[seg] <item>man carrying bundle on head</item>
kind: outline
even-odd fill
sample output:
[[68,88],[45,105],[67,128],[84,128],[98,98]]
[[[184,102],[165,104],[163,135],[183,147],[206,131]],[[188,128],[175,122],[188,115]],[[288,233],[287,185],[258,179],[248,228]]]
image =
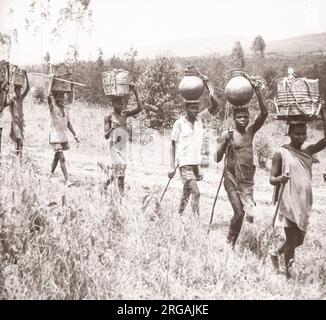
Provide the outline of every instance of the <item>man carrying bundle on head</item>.
[[6,79],[6,68],[9,68],[9,63],[4,61],[0,61],[0,155],[1,153],[1,149],[2,131],[4,123],[3,122],[4,110],[7,105],[7,97],[9,88],[8,83],[8,79]]
[[[226,167],[224,171],[224,186],[226,191],[234,213],[230,223],[227,241],[234,247],[238,238],[243,222],[244,217],[246,214],[246,220],[251,223],[253,222],[253,212],[255,205],[253,194],[254,190],[254,177],[255,171],[253,145],[253,139],[255,134],[263,125],[268,115],[268,110],[261,91],[261,83],[253,81],[248,77],[245,78],[241,75],[234,78],[241,84],[241,80],[250,89],[251,95],[244,104],[250,101],[253,87],[259,102],[260,112],[254,123],[249,126],[249,111],[247,107],[243,106],[238,106],[233,108],[233,118],[235,126],[234,130],[224,131],[218,141],[217,150],[215,156],[215,161],[220,162],[225,154],[226,158]],[[235,100],[230,102],[236,104]],[[226,86],[226,93],[228,98],[227,90]],[[231,84],[232,78],[229,83]]]
[[292,277],[291,273],[291,269],[294,259],[295,249],[303,243],[307,228],[309,216],[312,206],[312,156],[326,147],[326,109],[324,104],[321,110],[324,128],[324,138],[316,143],[303,147],[303,145],[307,138],[307,127],[305,121],[294,120],[289,122],[288,131],[288,135],[290,138],[290,143],[282,146],[273,156],[270,178],[270,183],[279,189],[282,185],[283,191],[280,197],[279,211],[277,222],[284,228],[286,240],[280,248],[271,252],[271,259],[275,269],[279,270],[279,255],[284,254],[286,276],[288,279]]
[[[55,79],[55,75],[52,73],[49,89],[48,102],[50,111],[51,123],[51,127],[49,137],[49,141],[53,148],[54,154],[54,158],[51,167],[51,175],[53,175],[57,166],[58,162],[60,162],[60,166],[64,176],[65,181],[65,185],[70,186],[71,184],[65,162],[64,151],[69,150],[69,144],[67,135],[66,134],[68,128],[71,133],[78,144],[79,140],[72,126],[69,115],[69,112],[65,105],[65,94],[70,94],[72,87],[70,83],[60,81],[59,79]],[[54,65],[54,73],[63,68],[68,68],[64,64]],[[59,75],[62,79],[62,74]]]
[[[127,165],[127,155],[126,151],[128,139],[127,122],[128,117],[137,115],[143,108],[138,93],[136,85],[130,81],[129,76],[127,71],[119,70],[114,70],[111,72],[103,72],[103,84],[105,93],[109,96],[110,103],[113,108],[113,111],[104,117],[104,137],[109,140],[109,167],[111,167],[111,174],[105,185],[106,188],[110,183],[115,182],[119,189],[120,194],[124,195],[125,179],[125,173]],[[129,90],[133,91],[136,99],[136,108],[130,110],[126,109],[129,97]],[[111,86],[111,81],[113,77],[119,78],[119,76],[124,77],[122,84],[114,87]],[[107,79],[110,79],[107,83]]]
[[[200,192],[196,181],[202,180],[203,177],[200,171],[201,156],[201,152],[203,140],[203,123],[202,119],[208,114],[217,115],[218,104],[214,94],[213,87],[207,77],[200,75],[196,69],[192,68],[187,68],[183,79],[180,83],[179,88],[181,94],[185,99],[185,115],[182,115],[173,125],[171,140],[171,152],[170,169],[168,176],[171,180],[175,174],[177,166],[179,168],[183,186],[183,190],[179,207],[179,214],[182,214],[189,200],[192,195],[191,205],[193,213],[199,217],[199,204]],[[211,106],[199,112],[199,99],[204,89],[204,84],[209,92]]]
[[[13,72],[14,74],[14,91],[15,95],[8,103],[10,110],[12,120],[11,125],[11,129],[10,136],[16,145],[16,154],[20,156],[22,155],[24,134],[24,122],[23,105],[23,101],[29,91],[30,87],[28,77],[25,69],[16,68]],[[26,82],[26,87],[23,93],[21,93],[24,83],[24,77]]]

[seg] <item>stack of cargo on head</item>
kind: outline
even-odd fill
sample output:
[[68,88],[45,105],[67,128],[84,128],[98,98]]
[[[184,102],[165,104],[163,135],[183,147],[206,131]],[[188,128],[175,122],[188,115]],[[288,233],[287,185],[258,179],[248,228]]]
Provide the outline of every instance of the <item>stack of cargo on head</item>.
[[72,84],[68,82],[64,82],[57,79],[55,78],[60,78],[66,80],[72,80],[71,77],[72,75],[71,68],[68,64],[62,63],[58,63],[60,64],[52,64],[50,69],[50,73],[55,75],[55,77],[52,84],[51,91],[56,92],[71,92],[72,88]]
[[274,103],[276,107],[277,115],[277,120],[284,120],[288,122],[308,122],[318,119],[322,104],[322,101],[319,92],[319,80],[317,79],[313,80],[304,78],[295,78],[292,68],[289,68],[289,73],[287,77],[281,78],[276,80],[277,90],[277,94],[274,100]]
[[186,104],[193,103],[199,103],[199,100],[204,90],[204,84],[202,79],[199,75],[199,74],[198,70],[194,67],[192,66],[188,66],[184,71],[184,76],[179,85],[179,91],[181,95],[185,100]]
[[228,82],[226,86],[224,91],[227,101],[233,105],[234,109],[245,109],[245,105],[249,103],[253,96],[253,89],[250,81],[246,78],[246,74],[244,73],[243,69],[235,69],[231,71],[231,78]]
[[125,70],[119,69],[114,69],[111,71],[106,71],[102,73],[102,79],[104,94],[112,98],[121,98],[126,106],[129,100],[130,94],[130,88],[131,80],[129,72]]
[[25,79],[24,70],[16,65],[12,64],[10,66],[11,71],[10,71],[12,79],[12,84],[13,82],[14,86],[24,86]]

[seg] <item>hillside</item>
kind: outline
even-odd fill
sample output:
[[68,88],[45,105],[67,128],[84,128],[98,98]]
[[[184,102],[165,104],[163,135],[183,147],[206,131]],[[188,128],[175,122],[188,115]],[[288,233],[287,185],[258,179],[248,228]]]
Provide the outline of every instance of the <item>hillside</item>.
[[[222,55],[231,53],[233,46],[236,41],[240,41],[245,52],[247,54],[251,52],[250,48],[253,42],[253,38],[237,35],[224,35],[204,36],[200,37],[195,37],[179,39],[166,43],[153,43],[150,45],[139,48],[137,47],[140,57],[147,57],[151,58],[158,54],[166,53],[168,52],[174,55],[183,57],[207,55],[217,53]],[[303,35],[279,40],[269,40],[262,35],[266,43],[266,52],[269,53],[275,52],[286,53],[294,53],[315,52],[326,49],[326,32],[323,33]]]

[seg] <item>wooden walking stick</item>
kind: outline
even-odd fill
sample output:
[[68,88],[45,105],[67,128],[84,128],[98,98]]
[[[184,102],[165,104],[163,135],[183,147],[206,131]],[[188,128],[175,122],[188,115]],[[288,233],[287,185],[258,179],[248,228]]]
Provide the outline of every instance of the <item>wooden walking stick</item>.
[[226,155],[228,151],[230,145],[228,145],[226,151],[225,150],[224,166],[222,174],[218,187],[215,197],[212,209],[211,216],[207,233],[207,235],[209,234],[211,226],[213,219],[215,208],[215,207],[217,200],[219,192],[221,188],[224,177],[226,170],[226,163],[227,157]]
[[[271,241],[271,237],[274,233],[274,230],[276,218],[279,210],[280,205],[280,201],[281,201],[285,186],[286,183],[282,183],[279,192],[277,199],[277,205],[273,216],[272,225],[271,223],[272,230],[268,237],[269,237],[268,240],[266,248],[266,253],[265,255],[262,263],[264,264],[266,260],[267,254],[268,256],[268,251]],[[263,231],[266,232],[267,230]],[[269,226],[268,229],[270,228]]]
[[276,201],[278,201],[275,211],[272,222],[272,228],[274,229],[276,219],[279,209],[280,205],[280,201],[282,197],[284,191],[285,185],[285,183],[282,183],[281,186],[279,193],[278,200]]
[[[170,183],[174,176],[170,178],[169,179],[169,180],[161,197],[159,201],[160,204],[167,190]],[[175,172],[179,166],[180,165],[177,165],[174,171]]]

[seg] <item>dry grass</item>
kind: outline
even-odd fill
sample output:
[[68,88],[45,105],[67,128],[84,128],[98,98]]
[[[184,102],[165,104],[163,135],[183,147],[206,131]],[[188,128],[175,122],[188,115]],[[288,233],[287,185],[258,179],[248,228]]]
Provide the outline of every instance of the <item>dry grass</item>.
[[[47,175],[53,151],[48,147],[48,112],[45,106],[33,106],[29,104],[25,108],[26,124],[25,160],[20,164],[11,153],[13,147],[6,138],[0,166],[1,191],[0,224],[0,298],[5,299],[320,299],[325,298],[326,270],[326,249],[325,186],[318,168],[314,169],[314,187],[315,201],[310,225],[304,245],[297,251],[294,281],[286,281],[284,275],[277,275],[273,272],[268,259],[264,262],[269,233],[264,231],[271,220],[274,208],[270,204],[272,189],[268,183],[268,172],[258,170],[256,186],[259,212],[254,225],[244,224],[239,243],[234,252],[226,243],[227,226],[232,212],[223,189],[217,204],[213,228],[208,237],[207,230],[210,212],[221,171],[220,167],[213,166],[205,171],[205,180],[199,184],[202,192],[200,221],[192,216],[188,207],[183,217],[178,216],[177,209],[181,188],[180,178],[174,179],[161,205],[157,202],[167,181],[166,175],[168,138],[153,136],[153,142],[145,146],[134,143],[131,152],[131,163],[126,176],[127,190],[125,198],[121,202],[113,186],[106,194],[102,186],[105,177],[96,164],[98,160],[105,161],[106,144],[102,137],[104,109],[93,110],[77,104],[71,110],[72,122],[82,140],[80,147],[71,144],[71,151],[65,153],[73,179],[79,181],[79,186],[64,189],[60,169],[54,180],[48,180]],[[66,204],[62,206],[62,197],[66,198]],[[280,234],[275,241],[279,243]]]

